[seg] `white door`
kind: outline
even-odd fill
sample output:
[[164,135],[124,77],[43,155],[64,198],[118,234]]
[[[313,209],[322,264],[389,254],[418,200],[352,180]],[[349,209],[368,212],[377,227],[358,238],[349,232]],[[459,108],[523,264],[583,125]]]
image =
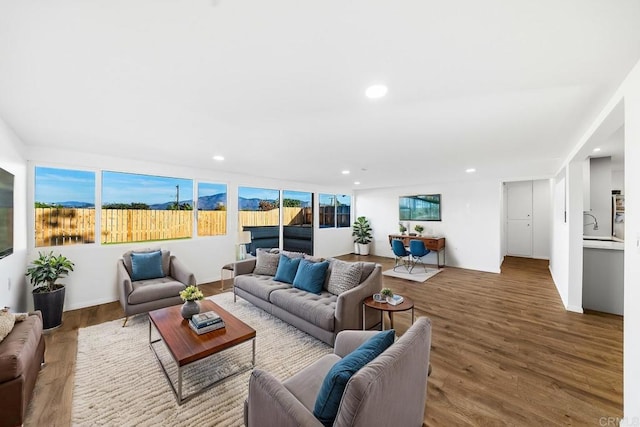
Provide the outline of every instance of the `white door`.
[[533,253],[533,229],[532,225],[533,221],[533,181],[507,182],[507,255],[531,257]]
[[532,222],[525,220],[511,220],[507,222],[507,254],[510,255],[515,256],[532,257]]
[[511,182],[507,183],[507,220],[531,220],[533,208],[533,192],[532,181],[521,181],[519,182]]

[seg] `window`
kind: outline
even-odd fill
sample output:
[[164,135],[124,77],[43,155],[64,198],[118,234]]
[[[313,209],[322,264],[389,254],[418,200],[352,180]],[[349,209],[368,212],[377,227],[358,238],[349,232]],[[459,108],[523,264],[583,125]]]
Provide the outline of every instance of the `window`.
[[335,227],[335,195],[325,194],[319,194],[319,228],[331,228]]
[[188,238],[192,236],[193,226],[193,180],[186,179],[103,171],[102,176],[102,203],[101,240],[104,244]]
[[225,235],[227,222],[227,186],[223,184],[218,184],[199,182],[198,185],[197,211],[197,228],[198,236],[206,236]]
[[351,226],[351,195],[336,195],[336,222],[338,228]]
[[247,187],[238,187],[239,232],[246,231],[251,232],[251,243],[250,252],[255,253],[256,248],[268,248],[279,247],[280,202],[279,197],[279,190]]
[[94,243],[95,239],[95,172],[43,167],[35,167],[35,217],[35,247]]
[[283,190],[283,249],[296,252],[303,252],[313,256],[313,194],[309,192],[304,192]]

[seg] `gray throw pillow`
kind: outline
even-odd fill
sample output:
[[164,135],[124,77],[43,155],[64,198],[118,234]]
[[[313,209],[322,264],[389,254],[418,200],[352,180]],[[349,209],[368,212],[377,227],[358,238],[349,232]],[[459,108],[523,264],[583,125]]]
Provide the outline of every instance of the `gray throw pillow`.
[[256,264],[253,273],[255,274],[262,275],[275,276],[277,269],[280,255],[272,253],[265,251],[257,251],[256,256]]
[[339,295],[344,292],[354,288],[359,285],[363,266],[361,262],[346,262],[338,260],[333,260],[331,263],[331,271],[327,288],[329,292],[335,295]]

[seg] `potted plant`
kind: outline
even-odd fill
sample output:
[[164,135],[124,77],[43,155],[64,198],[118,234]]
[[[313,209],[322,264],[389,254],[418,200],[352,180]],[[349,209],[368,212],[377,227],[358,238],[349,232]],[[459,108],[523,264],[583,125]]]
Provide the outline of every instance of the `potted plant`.
[[188,320],[194,315],[200,313],[200,307],[197,301],[203,299],[204,295],[198,287],[194,285],[190,285],[180,292],[181,299],[185,302],[181,308],[181,314],[183,318]]
[[393,297],[393,291],[389,288],[383,288],[380,293],[385,297],[388,298]]
[[369,255],[369,245],[372,240],[372,229],[369,222],[367,218],[363,216],[359,216],[356,220],[353,225],[353,229],[352,236],[354,236],[355,252],[356,254],[365,255]]
[[29,277],[30,283],[34,286],[32,291],[34,302],[34,309],[42,311],[43,323],[43,329],[47,330],[55,328],[60,326],[62,322],[62,316],[65,294],[65,285],[56,283],[58,279],[66,276],[72,271],[75,264],[63,255],[55,255],[51,252],[47,254],[39,252],[39,257],[32,262],[28,267],[25,275]]
[[407,228],[403,225],[405,224],[399,223],[399,230],[402,235],[404,235],[407,230]]
[[422,232],[424,231],[424,227],[423,226],[418,224],[419,225],[415,225],[414,229],[418,234],[418,235],[422,236]]

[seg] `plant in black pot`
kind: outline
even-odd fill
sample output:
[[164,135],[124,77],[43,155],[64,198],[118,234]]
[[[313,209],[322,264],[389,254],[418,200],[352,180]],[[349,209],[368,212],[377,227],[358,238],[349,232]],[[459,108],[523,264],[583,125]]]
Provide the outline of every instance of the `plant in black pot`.
[[369,255],[369,245],[372,240],[372,229],[369,222],[367,218],[363,216],[359,216],[356,220],[353,225],[353,229],[352,236],[354,236],[354,241],[356,249],[356,254],[365,255]]
[[28,276],[34,287],[32,292],[34,301],[34,308],[41,311],[43,316],[43,329],[51,329],[60,326],[62,322],[62,316],[65,294],[65,285],[56,283],[57,280],[68,275],[73,270],[74,264],[69,259],[62,255],[55,255],[51,251],[48,255],[39,251],[39,257],[28,266],[26,276]]

